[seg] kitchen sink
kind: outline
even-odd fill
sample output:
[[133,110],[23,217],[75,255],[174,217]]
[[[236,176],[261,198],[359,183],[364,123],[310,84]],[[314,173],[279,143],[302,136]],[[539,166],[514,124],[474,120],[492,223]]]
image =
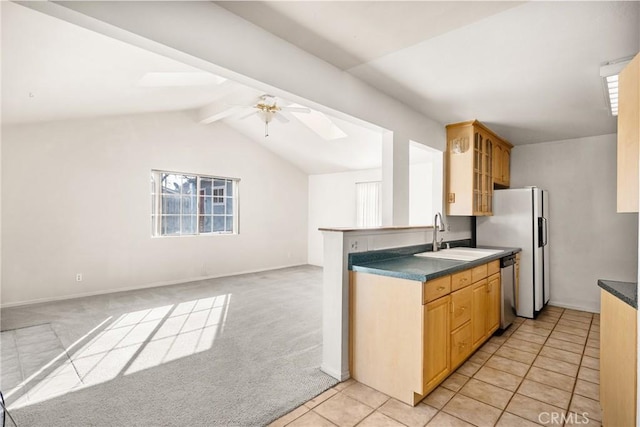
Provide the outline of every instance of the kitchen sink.
[[502,252],[504,251],[500,250],[471,248],[454,248],[450,249],[445,249],[435,252],[426,252],[415,254],[417,256],[429,258],[458,260],[461,261],[472,261],[492,255]]

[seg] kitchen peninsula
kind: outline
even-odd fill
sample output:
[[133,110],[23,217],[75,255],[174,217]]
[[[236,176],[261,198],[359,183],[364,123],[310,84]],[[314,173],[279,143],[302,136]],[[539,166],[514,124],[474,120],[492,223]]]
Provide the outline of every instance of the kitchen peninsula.
[[521,251],[516,248],[473,249],[469,248],[429,252],[430,244],[416,246],[351,254],[349,258],[350,279],[349,358],[351,376],[358,381],[392,396],[414,406],[478,349],[499,328],[501,296],[500,259]]

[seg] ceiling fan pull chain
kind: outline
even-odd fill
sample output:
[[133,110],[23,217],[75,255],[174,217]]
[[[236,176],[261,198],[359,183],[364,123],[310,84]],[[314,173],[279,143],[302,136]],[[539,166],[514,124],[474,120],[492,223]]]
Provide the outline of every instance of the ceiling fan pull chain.
[[265,121],[265,138],[269,136],[268,131],[268,121]]

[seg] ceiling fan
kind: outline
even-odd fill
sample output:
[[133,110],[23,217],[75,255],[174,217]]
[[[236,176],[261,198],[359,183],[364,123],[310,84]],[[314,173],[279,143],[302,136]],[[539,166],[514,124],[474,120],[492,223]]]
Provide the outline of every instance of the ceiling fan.
[[285,112],[306,113],[312,112],[309,108],[296,106],[279,106],[276,97],[266,94],[261,96],[260,96],[256,104],[249,106],[244,106],[244,108],[251,108],[255,110],[250,113],[242,117],[242,119],[249,117],[256,114],[265,124],[265,137],[269,137],[268,129],[268,125],[274,118],[279,121],[285,123],[289,122],[291,120],[285,116]]

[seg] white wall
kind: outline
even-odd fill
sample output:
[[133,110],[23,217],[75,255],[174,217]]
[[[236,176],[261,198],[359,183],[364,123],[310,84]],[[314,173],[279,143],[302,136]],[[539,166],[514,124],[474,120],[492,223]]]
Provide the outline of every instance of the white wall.
[[[308,264],[323,266],[323,235],[318,228],[356,227],[356,182],[381,181],[382,177],[381,169],[364,170],[330,174],[309,175]],[[434,198],[443,193],[437,189],[443,185],[434,181],[441,175],[442,167],[431,163],[417,163],[410,166],[410,215],[416,222],[410,225],[432,225],[433,219],[432,210],[436,204]],[[447,240],[467,239],[471,237],[470,217],[448,217],[444,220],[450,227],[447,232],[439,234]],[[359,246],[358,251],[389,248],[389,242],[375,242],[365,239]],[[423,231],[424,235],[431,239],[431,231]],[[378,234],[387,235],[386,231]],[[376,234],[370,231],[369,234]]]
[[600,298],[597,282],[599,278],[635,282],[637,277],[638,253],[638,214],[616,214],[616,134],[521,146],[516,146],[512,151],[511,188],[534,185],[549,190],[550,212],[551,302],[559,305],[599,312]]
[[437,185],[442,186],[442,182],[434,183],[433,178],[433,166],[431,162],[424,162],[420,163],[411,163],[409,169],[409,225],[428,225],[432,224],[434,215],[433,198],[434,187]]
[[309,184],[308,195],[309,199],[308,240],[308,264],[323,266],[323,235],[318,229],[322,227],[355,227],[357,219],[356,212],[356,183],[361,182],[380,181],[382,177],[381,169],[373,169],[339,173],[315,175],[310,175],[308,180]]
[[[184,113],[167,113],[3,127],[2,188],[2,263],[2,302],[6,305],[183,281],[208,276],[217,276],[307,263],[307,176],[292,165],[222,124],[200,126]],[[240,178],[240,235],[230,235],[151,238],[150,172],[151,168]],[[75,282],[75,273],[83,273],[83,282]]]

